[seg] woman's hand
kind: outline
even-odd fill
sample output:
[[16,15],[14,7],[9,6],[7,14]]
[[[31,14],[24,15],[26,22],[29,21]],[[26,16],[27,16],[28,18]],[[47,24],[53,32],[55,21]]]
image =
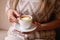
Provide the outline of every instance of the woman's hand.
[[35,24],[37,28],[36,27],[36,31],[40,31],[41,29],[40,30],[41,24],[38,22],[33,22],[33,24]]
[[10,9],[7,11],[8,20],[11,22],[13,22],[17,23],[17,17],[21,16],[20,15],[16,10]]

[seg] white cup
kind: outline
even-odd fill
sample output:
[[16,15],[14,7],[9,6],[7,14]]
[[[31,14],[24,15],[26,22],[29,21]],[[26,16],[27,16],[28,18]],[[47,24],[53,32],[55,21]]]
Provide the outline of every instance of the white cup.
[[18,19],[20,25],[20,29],[24,30],[27,29],[31,28],[32,26],[32,16],[28,15],[23,15],[19,18]]

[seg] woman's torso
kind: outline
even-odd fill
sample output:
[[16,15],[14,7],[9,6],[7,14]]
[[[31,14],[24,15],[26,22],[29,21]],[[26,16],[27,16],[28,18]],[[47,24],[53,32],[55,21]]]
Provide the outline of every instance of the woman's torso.
[[[33,21],[36,21],[41,23],[43,22],[43,23],[45,22],[46,23],[50,20],[50,18],[53,13],[54,9],[55,0],[49,0],[48,2],[47,0],[19,0],[19,2],[17,6],[17,11],[22,13],[23,15],[26,14],[26,15],[32,15],[33,16]],[[55,31],[54,30],[51,30],[51,31],[40,31],[40,32],[35,32],[35,33],[32,33],[32,35],[34,35],[34,37],[33,37],[35,39],[36,38],[36,39],[46,39],[46,40],[49,40],[50,39],[50,40],[53,40],[55,38]],[[37,35],[39,35],[39,37]],[[37,36],[37,37],[35,37],[35,36]],[[36,35],[36,34],[38,34]]]

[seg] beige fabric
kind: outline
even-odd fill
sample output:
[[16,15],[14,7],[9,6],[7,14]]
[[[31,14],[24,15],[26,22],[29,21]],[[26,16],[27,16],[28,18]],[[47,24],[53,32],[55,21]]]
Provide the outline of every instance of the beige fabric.
[[[56,13],[53,13],[57,16],[55,17],[60,19],[60,0],[19,0],[19,1],[16,8],[18,12],[20,12],[24,15],[29,15],[33,16],[33,21],[36,21],[41,23],[44,22],[48,22],[50,18],[54,11]],[[29,40],[55,40],[55,31],[53,30],[49,31],[45,31],[35,32],[28,35],[27,36],[26,38]],[[8,0],[6,8],[6,12],[10,7],[9,2],[9,0]],[[13,33],[12,35],[16,33],[12,31],[14,30],[11,30],[13,28],[10,29]],[[22,35],[20,34],[18,35],[20,36]],[[8,32],[12,33],[10,31]],[[19,33],[16,34],[17,36],[18,34]],[[24,37],[25,39],[25,34]],[[38,36],[37,37],[37,35],[38,35]]]
[[10,3],[10,8],[15,9],[16,9],[16,7],[18,3],[19,0],[10,0],[9,5]]

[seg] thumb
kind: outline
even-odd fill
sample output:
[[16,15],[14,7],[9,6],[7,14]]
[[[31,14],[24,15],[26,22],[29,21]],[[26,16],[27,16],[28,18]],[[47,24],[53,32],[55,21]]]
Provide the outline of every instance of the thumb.
[[33,24],[37,24],[37,22],[32,22]]
[[21,15],[15,10],[13,10],[14,14],[18,17]]

